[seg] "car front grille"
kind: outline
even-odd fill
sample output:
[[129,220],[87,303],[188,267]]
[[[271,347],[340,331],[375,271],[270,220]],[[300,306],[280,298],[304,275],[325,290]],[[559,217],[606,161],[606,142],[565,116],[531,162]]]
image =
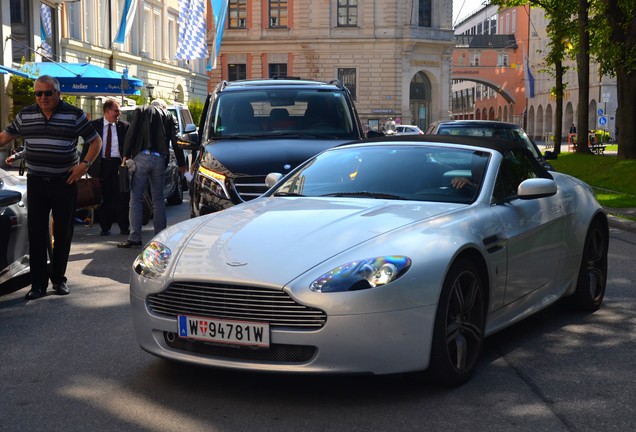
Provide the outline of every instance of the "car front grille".
[[268,189],[265,182],[265,176],[245,176],[243,177],[238,177],[234,179],[234,186],[237,193],[242,201],[249,201],[265,193]]
[[169,288],[162,292],[150,295],[147,299],[148,308],[155,314],[173,317],[180,315],[188,315],[217,318],[267,322],[273,328],[291,328],[309,330],[322,328],[326,322],[326,315],[323,311],[305,306],[297,303],[286,292],[259,287],[187,282],[175,282]]

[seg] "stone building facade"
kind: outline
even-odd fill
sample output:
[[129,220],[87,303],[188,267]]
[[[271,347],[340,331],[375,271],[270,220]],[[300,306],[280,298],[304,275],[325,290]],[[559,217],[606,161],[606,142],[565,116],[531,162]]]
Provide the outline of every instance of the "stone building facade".
[[230,0],[228,20],[224,32],[216,69],[211,71],[211,87],[223,80],[262,78],[276,76],[291,76],[324,81],[339,79],[353,92],[362,123],[375,129],[391,118],[406,124],[416,124],[423,128],[432,121],[449,118],[450,69],[453,46],[452,15],[452,4],[450,0],[265,0]]

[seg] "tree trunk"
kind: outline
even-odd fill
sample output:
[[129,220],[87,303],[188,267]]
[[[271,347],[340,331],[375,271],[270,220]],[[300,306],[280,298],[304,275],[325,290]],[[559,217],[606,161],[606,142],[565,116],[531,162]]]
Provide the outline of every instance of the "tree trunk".
[[636,159],[636,101],[633,99],[636,94],[636,73],[626,74],[619,71],[617,74],[617,96],[618,102],[617,119],[616,123],[617,125],[618,159]]
[[560,154],[562,140],[563,120],[563,99],[564,89],[563,80],[564,70],[562,61],[557,61],[555,65],[555,81],[556,105],[554,135],[554,151],[556,154]]
[[578,93],[577,122],[577,141],[576,152],[581,153],[589,153],[588,142],[588,134],[589,126],[588,122],[589,114],[589,48],[588,17],[588,0],[578,0],[578,22],[579,44],[579,50],[576,57],[578,69],[578,84],[579,88]]

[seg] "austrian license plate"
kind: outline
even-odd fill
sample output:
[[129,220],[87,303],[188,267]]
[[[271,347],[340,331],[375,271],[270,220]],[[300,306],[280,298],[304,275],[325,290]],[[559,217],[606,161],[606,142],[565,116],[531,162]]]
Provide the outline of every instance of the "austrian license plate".
[[264,347],[269,347],[270,343],[269,324],[260,322],[241,321],[179,315],[178,320],[179,333],[180,337],[225,344]]

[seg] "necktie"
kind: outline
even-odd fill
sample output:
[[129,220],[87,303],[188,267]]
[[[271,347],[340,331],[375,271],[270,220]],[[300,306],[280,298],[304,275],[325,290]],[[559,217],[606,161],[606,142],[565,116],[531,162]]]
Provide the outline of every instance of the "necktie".
[[112,136],[112,124],[109,124],[108,126],[106,142],[105,153],[105,158],[110,158],[111,156]]

